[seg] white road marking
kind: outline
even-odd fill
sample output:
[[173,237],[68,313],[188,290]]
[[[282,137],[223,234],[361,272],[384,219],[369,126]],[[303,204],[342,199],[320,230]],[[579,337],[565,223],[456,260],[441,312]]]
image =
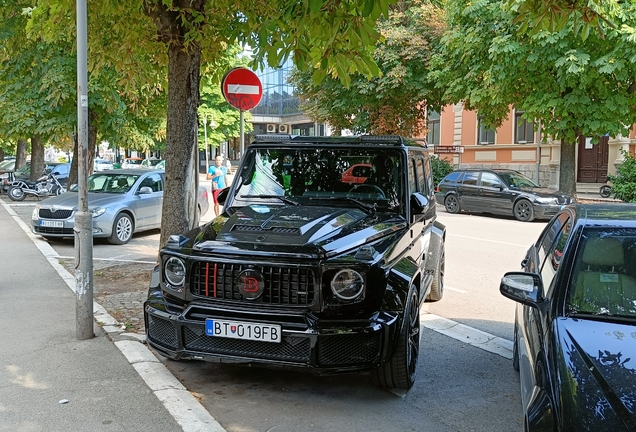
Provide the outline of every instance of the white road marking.
[[469,236],[466,236],[454,234],[448,234],[449,236],[454,237],[458,237],[475,240],[494,243],[501,244],[509,245],[518,247],[529,248],[530,245],[528,244],[523,245],[519,244],[501,241],[487,239]]
[[[101,258],[93,257],[93,261],[100,261],[115,262],[134,263],[151,264],[155,264],[158,262],[156,261],[134,260],[127,259],[109,258]],[[75,259],[75,257],[73,256],[63,256],[57,255],[53,258],[62,259]]]
[[444,288],[446,290],[447,290],[464,294],[468,293],[468,291],[463,290],[455,288],[449,287],[445,285]]

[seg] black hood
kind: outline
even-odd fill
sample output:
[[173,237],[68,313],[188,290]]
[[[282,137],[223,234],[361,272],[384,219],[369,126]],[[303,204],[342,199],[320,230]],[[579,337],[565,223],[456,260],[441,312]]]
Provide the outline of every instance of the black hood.
[[629,325],[598,321],[566,318],[557,321],[558,347],[558,365],[561,385],[562,419],[565,430],[611,430],[615,431],[636,430],[636,333],[633,325]]
[[237,210],[228,217],[220,217],[211,223],[215,230],[215,238],[203,236],[198,237],[193,249],[203,251],[210,251],[222,248],[230,248],[236,252],[240,250],[279,253],[287,251],[291,253],[328,256],[334,255],[386,236],[406,227],[405,219],[395,214],[383,213],[367,213],[358,209],[336,207],[308,206],[251,205]]

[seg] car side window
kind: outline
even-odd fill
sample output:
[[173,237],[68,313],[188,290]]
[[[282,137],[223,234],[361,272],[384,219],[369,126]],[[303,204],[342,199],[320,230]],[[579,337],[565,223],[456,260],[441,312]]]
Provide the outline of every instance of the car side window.
[[487,187],[491,187],[493,188],[502,186],[502,182],[496,174],[488,172],[484,172],[481,176],[481,186]]
[[565,213],[554,219],[544,232],[544,237],[540,243],[537,251],[539,259],[539,270],[543,280],[543,284],[547,296],[551,293],[551,284],[557,272],[563,256],[563,252],[571,231],[571,224],[569,215]]
[[416,166],[414,161],[413,158],[409,158],[409,167],[408,171],[409,177],[409,185],[410,189],[409,189],[411,193],[417,190],[417,185],[416,178],[417,180]]
[[154,192],[158,192],[162,191],[162,182],[161,177],[157,174],[151,174],[144,179],[139,186],[139,190],[143,187],[150,187],[153,191]]
[[451,183],[458,182],[460,179],[462,173],[464,172],[458,171],[448,174],[444,179],[442,179],[441,183]]
[[424,161],[422,157],[419,157],[416,159],[417,175],[418,191],[424,195],[427,195],[427,189],[425,172],[424,167]]
[[479,175],[479,172],[466,172],[463,178],[462,184],[465,185],[472,185],[476,186],[477,184],[478,179]]

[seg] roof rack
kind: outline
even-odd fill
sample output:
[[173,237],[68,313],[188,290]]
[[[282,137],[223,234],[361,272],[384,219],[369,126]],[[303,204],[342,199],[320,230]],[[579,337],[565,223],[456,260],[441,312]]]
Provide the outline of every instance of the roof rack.
[[428,147],[425,138],[413,138],[407,139],[398,135],[366,135],[344,136],[305,136],[285,134],[257,134],[253,142],[256,143],[279,143],[283,142],[298,143],[351,143],[372,144],[402,146],[413,146]]

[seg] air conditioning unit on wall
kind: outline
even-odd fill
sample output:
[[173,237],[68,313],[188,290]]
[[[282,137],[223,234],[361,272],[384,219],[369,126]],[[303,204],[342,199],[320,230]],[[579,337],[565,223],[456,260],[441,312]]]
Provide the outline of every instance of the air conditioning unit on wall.
[[268,124],[267,123],[266,128],[267,133],[275,133],[276,131],[276,125],[274,124]]
[[280,124],[279,126],[278,124],[278,132],[281,133],[290,133],[291,127],[288,125],[284,124]]

